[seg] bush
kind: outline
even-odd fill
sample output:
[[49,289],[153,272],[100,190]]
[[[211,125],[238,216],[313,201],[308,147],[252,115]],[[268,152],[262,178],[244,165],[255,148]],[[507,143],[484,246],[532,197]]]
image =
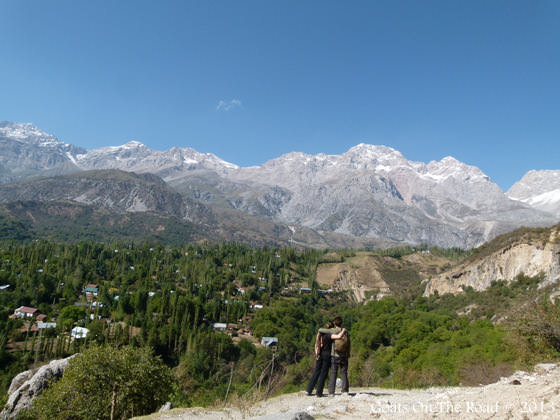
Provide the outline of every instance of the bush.
[[62,378],[37,399],[28,417],[40,420],[63,419],[120,419],[152,413],[165,402],[171,392],[171,372],[158,358],[153,356],[150,349],[127,347],[120,349],[98,346],[94,346],[71,360]]

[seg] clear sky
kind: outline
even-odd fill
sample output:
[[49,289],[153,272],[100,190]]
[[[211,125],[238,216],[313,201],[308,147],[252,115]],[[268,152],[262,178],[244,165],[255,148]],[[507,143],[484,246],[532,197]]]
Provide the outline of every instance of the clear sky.
[[77,1],[73,0],[0,0],[0,120],[31,122],[64,141],[89,149],[136,140],[161,151],[177,145],[211,153],[240,166],[257,165],[288,152],[340,154],[359,143],[384,144],[400,151],[410,160],[427,162],[450,156],[480,168],[505,191],[530,169],[559,169],[560,161],[560,2],[555,0],[384,1],[160,0]]

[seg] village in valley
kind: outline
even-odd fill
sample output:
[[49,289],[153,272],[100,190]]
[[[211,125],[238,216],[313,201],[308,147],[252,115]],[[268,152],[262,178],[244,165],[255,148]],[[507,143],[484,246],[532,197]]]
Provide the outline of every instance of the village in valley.
[[[103,251],[103,256],[112,260],[126,258],[125,272],[135,279],[127,288],[120,287],[106,275],[103,279],[84,272],[84,277],[97,277],[101,281],[94,283],[86,283],[74,288],[74,294],[67,293],[68,279],[48,286],[52,294],[43,301],[27,298],[19,301],[39,304],[37,306],[21,305],[12,309],[13,313],[9,317],[14,327],[6,344],[6,349],[13,353],[23,352],[44,359],[77,351],[84,342],[107,342],[124,335],[127,340],[141,340],[142,330],[147,324],[146,320],[133,316],[134,310],[126,310],[126,305],[135,307],[138,302],[143,309],[142,318],[151,317],[159,326],[166,311],[161,305],[161,301],[170,302],[175,294],[205,295],[212,307],[219,306],[221,310],[198,314],[200,323],[210,330],[229,335],[234,343],[246,340],[257,346],[275,348],[278,344],[278,337],[255,336],[250,325],[256,313],[266,307],[272,295],[288,299],[306,295],[325,296],[332,294],[333,289],[321,289],[301,278],[294,269],[295,265],[275,251],[269,257],[268,266],[277,265],[277,270],[264,270],[257,265],[246,265],[241,270],[228,261],[212,269],[223,277],[221,290],[215,289],[209,294],[209,284],[195,278],[188,280],[175,263],[175,270],[165,270],[161,265],[146,279],[146,270],[131,257],[131,246],[124,249],[115,249],[111,252]],[[62,257],[58,254],[48,256],[32,274],[41,289],[42,280],[53,279],[49,272],[49,264]],[[4,259],[0,273],[5,279],[24,277],[21,272],[13,272],[14,264],[10,259]],[[0,295],[6,298],[22,286],[11,283],[0,285]],[[177,255],[183,260],[200,259],[202,252],[190,250]],[[99,266],[99,255],[88,260],[89,265]],[[163,249],[148,248],[147,253],[152,257]],[[162,280],[162,271],[175,279],[171,282]],[[152,285],[139,291],[139,282]],[[233,318],[230,312],[234,306],[239,317]],[[60,280],[65,280],[65,276],[58,276]]]
[[[251,331],[250,324],[252,317],[251,313],[265,307],[261,304],[250,300],[250,314],[240,318],[238,323],[211,322],[210,327],[215,331],[224,332],[233,337],[233,342],[238,342],[243,338],[265,347],[275,347],[278,343],[278,337],[263,337],[259,340],[254,337]],[[23,324],[18,330],[21,334],[25,334],[27,342],[29,335],[47,334],[46,330],[53,330],[57,328],[56,318],[49,319],[36,308],[24,306],[19,306],[9,318],[16,320],[24,320]],[[78,307],[88,308],[89,317],[91,321],[96,320],[108,324],[112,322],[111,318],[103,317],[95,308],[102,308],[104,304],[97,300],[99,289],[98,284],[87,284],[81,292],[85,298],[73,304]],[[90,330],[83,326],[76,325],[71,329],[70,334],[71,339],[86,339]],[[312,289],[307,287],[285,287],[282,291],[282,295],[289,296],[296,293],[311,294]],[[246,287],[239,286],[237,290],[240,295],[244,295],[247,290],[255,289],[254,286]],[[319,289],[318,293],[326,295],[332,293],[332,289]],[[266,291],[266,287],[261,286],[257,289],[261,292]],[[150,291],[147,296],[153,297],[156,292]],[[10,285],[3,285],[0,290],[6,290]],[[76,322],[76,324],[85,323],[85,319]],[[19,343],[14,343],[12,347],[17,348]],[[117,294],[114,298],[117,302],[119,298]],[[258,279],[262,281],[267,281],[263,278]]]

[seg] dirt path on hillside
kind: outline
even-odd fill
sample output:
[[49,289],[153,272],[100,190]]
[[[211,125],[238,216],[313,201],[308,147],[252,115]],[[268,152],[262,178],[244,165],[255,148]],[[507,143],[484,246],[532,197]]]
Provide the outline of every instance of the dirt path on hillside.
[[536,367],[534,373],[518,372],[493,384],[477,387],[461,387],[433,388],[421,390],[400,390],[376,388],[355,389],[348,395],[320,398],[306,396],[301,393],[285,395],[257,403],[253,406],[242,409],[238,407],[230,407],[219,410],[210,410],[198,408],[190,409],[177,409],[164,413],[150,415],[148,419],[159,420],[239,420],[243,419],[262,420],[284,420],[292,419],[296,413],[306,413],[317,419],[389,419],[393,420],[418,419],[560,419],[560,364],[541,364]]

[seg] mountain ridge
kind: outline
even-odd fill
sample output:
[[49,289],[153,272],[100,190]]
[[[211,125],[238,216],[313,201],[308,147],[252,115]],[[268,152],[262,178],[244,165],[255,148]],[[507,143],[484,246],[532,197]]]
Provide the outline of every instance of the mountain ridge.
[[498,235],[522,226],[549,226],[560,220],[560,213],[553,208],[532,206],[531,201],[508,196],[478,168],[461,162],[450,156],[428,163],[409,161],[398,151],[390,147],[361,143],[338,155],[310,155],[300,152],[291,152],[257,166],[241,167],[223,160],[211,153],[200,153],[191,148],[174,147],[166,151],[152,150],[140,142],[132,141],[120,146],[110,146],[87,151],[67,144],[29,124],[3,122],[0,126],[0,178],[3,183],[38,175],[61,175],[81,171],[115,169],[138,173],[152,173],[160,177],[181,194],[215,207],[236,209],[268,221],[358,237],[405,243],[427,243],[444,247],[474,247]]

